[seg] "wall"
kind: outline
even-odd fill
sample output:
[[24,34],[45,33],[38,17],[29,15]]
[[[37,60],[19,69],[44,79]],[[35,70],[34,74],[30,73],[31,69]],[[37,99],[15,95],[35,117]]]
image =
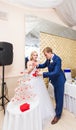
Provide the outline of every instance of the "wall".
[[40,49],[41,55],[40,53],[41,58],[40,56],[41,60],[41,62],[44,62],[45,58],[42,52],[43,48],[47,47],[45,46],[50,46],[53,50],[53,52],[60,56],[62,60],[62,69],[69,68],[72,70],[72,77],[76,77],[76,41],[74,40],[69,39],[53,35],[51,35],[44,33],[40,33],[40,47],[41,51]]
[[[20,73],[24,68],[24,47],[25,37],[24,30],[25,26],[24,21],[24,12],[23,14],[22,10],[12,6],[8,6],[7,4],[1,4],[0,2],[0,10],[6,12],[7,12],[7,20],[0,20],[0,41],[5,41],[9,42],[13,44],[13,55],[14,53],[13,60],[13,64],[9,66],[5,66],[5,73],[8,77],[15,76],[19,75]],[[2,71],[2,67],[0,67],[0,71]]]

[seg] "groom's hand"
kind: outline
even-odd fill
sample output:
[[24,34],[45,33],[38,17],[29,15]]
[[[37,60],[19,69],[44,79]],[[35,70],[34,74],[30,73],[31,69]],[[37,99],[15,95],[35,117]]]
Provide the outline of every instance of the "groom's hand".
[[44,74],[41,72],[37,72],[36,75],[38,76],[42,76]]

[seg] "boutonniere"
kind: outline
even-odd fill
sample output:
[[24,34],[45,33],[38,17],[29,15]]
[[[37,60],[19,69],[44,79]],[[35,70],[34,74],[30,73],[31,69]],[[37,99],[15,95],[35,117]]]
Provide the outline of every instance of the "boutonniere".
[[53,59],[52,60],[51,58],[50,63],[53,63]]

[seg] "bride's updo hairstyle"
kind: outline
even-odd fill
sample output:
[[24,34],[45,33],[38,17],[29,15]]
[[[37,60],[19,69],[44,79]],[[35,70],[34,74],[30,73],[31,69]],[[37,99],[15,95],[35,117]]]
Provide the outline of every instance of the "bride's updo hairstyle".
[[48,54],[49,52],[53,53],[51,48],[49,47],[47,47],[43,49],[43,53],[47,52]]
[[37,57],[38,55],[36,51],[33,51],[30,56],[30,60],[33,60],[33,56],[36,54]]

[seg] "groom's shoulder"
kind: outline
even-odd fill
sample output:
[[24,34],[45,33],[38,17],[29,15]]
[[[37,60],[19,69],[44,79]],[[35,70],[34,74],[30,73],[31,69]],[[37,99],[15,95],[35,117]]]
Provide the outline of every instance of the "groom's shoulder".
[[59,56],[55,54],[55,55],[54,59],[57,60],[61,60],[60,56]]

